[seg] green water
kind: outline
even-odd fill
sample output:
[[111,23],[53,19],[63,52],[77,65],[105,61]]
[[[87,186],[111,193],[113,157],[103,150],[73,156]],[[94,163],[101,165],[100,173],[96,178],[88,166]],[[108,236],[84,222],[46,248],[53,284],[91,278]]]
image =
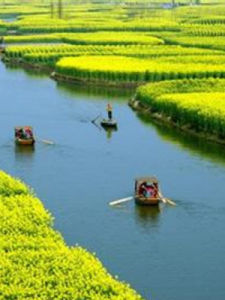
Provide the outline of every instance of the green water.
[[[0,167],[11,174],[20,177],[33,187],[46,206],[55,217],[55,226],[62,234],[69,245],[79,244],[96,253],[111,273],[128,282],[147,299],[158,300],[225,300],[225,289],[223,280],[225,276],[225,258],[224,254],[225,242],[225,202],[224,192],[225,172],[225,151],[224,146],[210,144],[164,126],[155,124],[143,115],[138,115],[129,108],[127,101],[134,91],[125,91],[83,86],[58,85],[46,76],[13,68],[7,68],[0,63]],[[134,194],[134,177],[142,175],[156,175],[160,180],[163,193],[177,203],[177,207],[163,206],[159,210],[134,206],[133,201],[115,208],[108,206],[108,202]],[[15,147],[13,139],[13,126],[24,124],[32,125],[39,139],[53,140],[55,144],[51,146],[38,141],[34,150]],[[118,131],[109,133],[90,122],[99,114],[105,115],[105,108],[108,101],[112,102],[115,117],[119,124]]]

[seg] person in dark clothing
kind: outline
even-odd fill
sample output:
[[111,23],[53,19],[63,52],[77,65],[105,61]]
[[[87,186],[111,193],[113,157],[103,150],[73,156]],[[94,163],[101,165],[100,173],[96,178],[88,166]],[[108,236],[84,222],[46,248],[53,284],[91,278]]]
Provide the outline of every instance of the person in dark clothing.
[[107,105],[108,119],[111,120],[112,120],[112,107],[110,103],[107,104]]

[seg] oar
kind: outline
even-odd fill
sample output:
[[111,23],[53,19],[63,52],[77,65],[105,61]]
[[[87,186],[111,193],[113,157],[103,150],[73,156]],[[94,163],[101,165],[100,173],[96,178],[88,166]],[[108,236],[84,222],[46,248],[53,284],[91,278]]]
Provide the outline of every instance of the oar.
[[166,204],[167,203],[173,206],[176,206],[176,203],[169,199],[164,197],[161,192],[160,190],[158,193],[160,198],[162,202]]
[[171,206],[176,206],[176,203],[171,200],[172,199],[164,198],[168,204],[173,205]]
[[165,205],[167,203],[166,199],[159,194],[160,199]]
[[52,141],[47,140],[43,139],[40,139],[40,141],[46,144],[53,145],[54,145],[54,142]]
[[52,141],[48,140],[39,138],[35,136],[35,139],[38,141],[42,142],[46,144],[52,145],[56,144]]
[[96,121],[100,116],[99,114],[98,116],[90,122],[95,123]]
[[99,130],[102,130],[102,127],[98,125],[100,124],[96,123],[96,120],[102,115],[98,115],[96,118],[91,121],[92,124],[96,126]]
[[133,196],[131,196],[129,197],[124,198],[117,200],[113,201],[108,204],[111,206],[116,205],[121,203],[129,201],[133,199]]

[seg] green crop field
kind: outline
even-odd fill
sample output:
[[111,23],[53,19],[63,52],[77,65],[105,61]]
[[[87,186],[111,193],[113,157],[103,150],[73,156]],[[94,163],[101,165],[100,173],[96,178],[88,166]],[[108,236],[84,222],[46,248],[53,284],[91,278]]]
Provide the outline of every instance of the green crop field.
[[68,247],[64,242],[60,234],[52,229],[53,219],[49,212],[45,210],[40,200],[32,193],[28,187],[21,182],[0,171],[0,242],[1,262],[0,275],[1,279],[0,286],[0,291],[1,299],[79,299],[110,299],[137,300],[143,298],[125,284],[121,283],[110,275],[95,256],[79,246],[73,247]]
[[64,34],[60,33],[31,35],[15,36],[5,36],[4,40],[6,44],[11,43],[22,43],[53,42],[65,42],[71,44],[76,44],[80,45],[85,44],[98,45],[125,45],[140,44],[155,45],[165,43],[160,39],[143,33],[127,32],[126,33],[122,32],[98,32],[96,33],[84,33],[70,34],[72,33]]
[[108,81],[120,83],[121,82],[132,82],[155,81],[172,79],[187,78],[218,77],[225,77],[225,67],[221,64],[216,64],[213,62],[217,61],[218,57],[213,60],[213,56],[208,58],[210,59],[204,63],[200,61],[196,63],[196,59],[195,55],[192,62],[179,61],[177,62],[161,58],[157,59],[145,59],[117,56],[79,56],[81,57],[67,58],[63,58],[58,61],[56,65],[56,72],[73,77],[93,80]]
[[161,113],[171,118],[175,122],[181,125],[187,125],[192,129],[197,131],[209,133],[215,135],[219,138],[224,139],[225,135],[225,93],[224,91],[225,79],[193,79],[191,80],[182,80],[168,81],[157,83],[152,83],[138,88],[136,98],[140,100],[144,103],[150,106],[153,112]]
[[[60,1],[40,0],[0,0],[0,46],[1,56],[4,62],[19,63],[23,66],[44,67],[55,75],[69,81],[82,81],[86,83],[122,86],[138,86],[134,98],[149,108],[148,112],[175,123],[178,127],[215,137],[217,141],[224,140],[225,134],[225,0],[177,0],[173,1],[161,0],[130,0],[126,1],[88,0],[84,1],[64,0]],[[134,290],[109,274],[95,255],[78,246],[68,247],[60,234],[53,229],[53,217],[43,206],[41,202],[26,185],[0,171],[0,249],[1,255],[0,266],[0,299],[12,300],[29,299],[48,300],[52,299],[103,300],[130,300],[143,299]]]
[[[41,2],[37,0],[30,2],[24,1],[22,6],[19,1],[5,1],[5,5],[0,5],[0,33],[4,38],[5,51],[4,56],[5,61],[16,61],[42,66],[48,66],[58,74],[76,79],[107,84],[120,85],[126,83],[138,85],[149,82],[184,79],[225,78],[225,33],[225,4],[221,1],[206,0],[196,1],[191,5],[187,0],[171,2],[157,0],[150,3],[146,1],[115,1],[111,3],[103,0],[98,2],[90,1],[83,2],[63,1],[60,10],[55,1],[51,2],[45,0]],[[181,103],[187,100],[182,97],[170,95],[162,98],[164,102],[170,102],[175,99]],[[197,99],[194,91],[190,90],[190,97]],[[3,20],[10,16],[15,19],[10,22]],[[215,95],[216,99],[221,103],[222,95]]]
[[54,68],[57,61],[61,58],[66,57],[86,55],[100,55],[105,56],[109,55],[126,56],[130,57],[160,59],[176,62],[178,56],[182,57],[182,61],[187,63],[196,59],[202,62],[206,61],[220,64],[224,59],[224,53],[221,51],[216,51],[204,49],[191,48],[187,48],[179,46],[172,46],[132,45],[77,45],[75,46],[63,44],[55,45],[40,45],[39,47],[29,46],[8,46],[5,52],[5,58],[10,59],[16,59],[25,62],[50,66]]

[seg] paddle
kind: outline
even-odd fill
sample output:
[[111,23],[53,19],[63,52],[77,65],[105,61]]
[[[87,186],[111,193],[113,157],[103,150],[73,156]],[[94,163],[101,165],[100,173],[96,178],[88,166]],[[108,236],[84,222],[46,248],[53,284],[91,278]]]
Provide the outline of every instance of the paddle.
[[56,144],[52,141],[44,139],[39,138],[35,136],[35,140],[36,140],[43,143],[51,145],[52,145]]
[[116,205],[122,203],[127,202],[133,199],[133,196],[131,196],[129,197],[124,198],[117,200],[113,201],[108,204],[111,206]]
[[172,199],[165,198],[166,202],[171,205],[174,206],[176,206],[176,203],[171,200]]
[[167,203],[173,206],[176,206],[176,203],[169,199],[164,197],[161,192],[160,189],[158,193],[161,200],[164,204],[168,204]]
[[46,144],[53,145],[54,145],[54,142],[52,141],[41,139],[40,140],[40,141]]
[[98,116],[90,122],[95,123],[96,121],[100,116],[99,114]]
[[98,125],[100,124],[96,123],[97,119],[102,115],[98,115],[96,118],[91,121],[91,123],[95,125],[99,130],[102,130],[102,127]]

